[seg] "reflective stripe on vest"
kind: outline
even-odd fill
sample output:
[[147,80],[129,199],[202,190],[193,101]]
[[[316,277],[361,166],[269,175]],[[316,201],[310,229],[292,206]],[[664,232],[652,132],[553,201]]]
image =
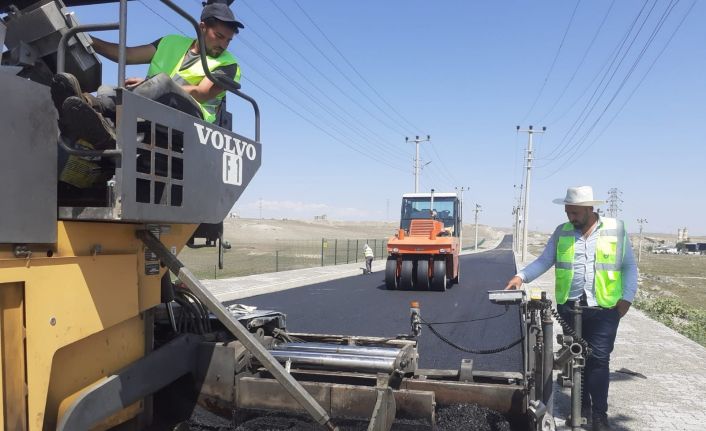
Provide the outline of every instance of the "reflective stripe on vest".
[[[205,75],[200,59],[184,70],[179,70],[187,51],[193,43],[194,39],[178,35],[168,35],[161,39],[156,52],[152,59],[147,74],[148,78],[161,73],[167,74],[177,83],[181,85],[186,84],[197,85],[204,79]],[[221,66],[236,65],[237,69],[234,81],[239,82],[241,74],[240,69],[237,65],[237,60],[228,51],[224,51],[219,57],[215,58],[208,56],[206,58],[209,71],[212,71]],[[224,90],[214,98],[204,102],[199,102],[205,120],[212,123],[216,118],[216,112],[225,94]]]
[[[622,296],[622,260],[624,256],[627,239],[623,222],[610,218],[601,218],[601,224],[598,228],[598,237],[596,241],[594,271],[594,285],[595,295],[598,305],[608,308],[613,307]],[[566,302],[570,291],[574,273],[573,268],[575,256],[575,229],[571,223],[565,223],[558,228],[555,270],[556,302],[562,304]]]

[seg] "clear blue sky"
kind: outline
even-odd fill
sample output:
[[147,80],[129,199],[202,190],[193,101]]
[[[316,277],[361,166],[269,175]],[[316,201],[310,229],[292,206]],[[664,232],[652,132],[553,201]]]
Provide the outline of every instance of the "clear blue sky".
[[[258,99],[262,113],[263,166],[235,207],[241,216],[259,217],[261,204],[263,217],[311,219],[316,213],[347,220],[392,220],[398,218],[400,194],[413,191],[413,144],[405,144],[405,136],[431,135],[431,142],[420,144],[423,168],[419,188],[450,192],[457,186],[471,187],[465,194],[465,220],[471,222],[473,203],[482,204],[481,223],[509,227],[522,178],[527,134],[515,132],[515,125],[547,127],[545,135],[535,135],[535,157],[530,200],[530,228],[548,231],[564,220],[563,208],[551,203],[571,185],[592,185],[598,198],[605,198],[610,188],[621,190],[623,217],[636,232],[636,218],[648,219],[647,232],[676,233],[678,227],[687,227],[692,235],[706,235],[706,153],[702,120],[706,119],[706,2],[654,0],[457,1],[377,0],[338,1],[304,0],[236,0],[233,8],[246,27],[229,48],[239,58],[243,73],[243,91]],[[129,44],[147,43],[167,33],[190,32],[189,26],[156,1],[129,2]],[[81,23],[111,21],[116,15],[116,5],[76,8]],[[244,103],[232,103],[238,132],[252,136],[252,117]],[[199,0],[182,0],[175,2],[198,16]],[[105,81],[115,82],[115,68],[105,59]],[[142,76],[146,68],[129,68],[128,76]],[[116,32],[104,36],[117,41]]]

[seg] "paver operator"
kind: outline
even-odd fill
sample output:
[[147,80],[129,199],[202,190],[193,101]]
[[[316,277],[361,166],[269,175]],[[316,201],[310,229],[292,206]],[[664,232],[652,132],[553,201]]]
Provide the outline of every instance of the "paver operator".
[[[150,44],[126,48],[126,64],[150,64],[147,75],[148,80],[141,78],[126,78],[125,86],[139,94],[199,117],[209,122],[215,122],[225,90],[206,78],[199,56],[199,44],[195,39],[180,35],[168,35]],[[56,74],[52,83],[52,97],[59,113],[61,131],[77,139],[83,139],[97,148],[114,146],[115,135],[114,128],[106,118],[115,118],[115,88],[103,85],[94,96],[82,93],[77,79],[68,73]],[[214,2],[203,7],[199,26],[206,48],[208,66],[213,75],[239,82],[240,70],[236,59],[227,50],[229,43],[243,26],[225,3]],[[118,45],[92,36],[94,49],[100,54],[114,61],[118,60]]]
[[577,304],[594,308],[584,309],[582,315],[582,336],[592,348],[592,353],[586,361],[582,399],[582,414],[592,422],[592,430],[610,430],[607,416],[609,380],[609,362],[620,320],[628,311],[637,291],[637,268],[631,244],[622,221],[599,216],[592,208],[604,202],[593,199],[593,191],[590,186],[568,187],[565,199],[554,199],[554,203],[564,205],[569,222],[559,225],[553,233],[541,255],[512,278],[505,289],[519,289],[523,283],[532,281],[548,270],[551,266],[555,265],[555,290],[558,312],[569,325],[574,325],[571,311]]

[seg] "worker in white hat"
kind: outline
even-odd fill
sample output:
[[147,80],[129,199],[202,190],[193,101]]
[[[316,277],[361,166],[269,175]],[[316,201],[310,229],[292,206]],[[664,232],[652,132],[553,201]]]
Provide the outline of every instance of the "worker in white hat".
[[578,305],[589,306],[582,312],[582,337],[593,349],[586,361],[582,400],[582,415],[592,422],[592,430],[610,430],[607,418],[609,378],[609,362],[620,320],[628,311],[637,291],[637,268],[631,244],[622,221],[599,216],[593,208],[605,202],[594,199],[591,186],[569,187],[564,198],[554,199],[554,203],[564,205],[568,222],[558,226],[550,238],[541,256],[520,271],[508,283],[506,289],[517,289],[537,278],[551,267],[555,266],[555,290],[558,312],[568,324],[573,325],[572,309]]

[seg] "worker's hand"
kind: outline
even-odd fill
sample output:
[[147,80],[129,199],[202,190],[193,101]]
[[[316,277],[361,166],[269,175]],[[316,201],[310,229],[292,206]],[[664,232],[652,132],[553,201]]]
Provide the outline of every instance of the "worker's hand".
[[132,78],[126,78],[125,83],[125,87],[129,89],[133,88],[141,83],[145,81],[145,79],[143,78],[138,78],[134,77]]
[[522,278],[516,275],[510,280],[504,290],[516,290],[520,288],[522,286],[523,282]]
[[622,318],[628,311],[631,306],[631,303],[625,300],[621,299],[617,303],[615,307],[617,310],[619,314],[620,318]]

